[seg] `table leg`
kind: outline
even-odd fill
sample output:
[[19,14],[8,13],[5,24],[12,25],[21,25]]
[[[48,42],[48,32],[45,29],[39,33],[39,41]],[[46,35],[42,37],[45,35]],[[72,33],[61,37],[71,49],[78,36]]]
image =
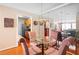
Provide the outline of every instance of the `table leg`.
[[42,55],[44,55],[44,44],[42,44]]

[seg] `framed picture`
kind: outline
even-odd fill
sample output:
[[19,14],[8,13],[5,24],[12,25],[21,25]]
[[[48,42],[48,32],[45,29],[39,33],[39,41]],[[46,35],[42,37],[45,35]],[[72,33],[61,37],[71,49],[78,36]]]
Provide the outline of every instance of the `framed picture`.
[[14,19],[12,18],[4,18],[4,27],[14,27]]
[[38,25],[38,21],[34,21],[34,23],[33,21],[34,25]]

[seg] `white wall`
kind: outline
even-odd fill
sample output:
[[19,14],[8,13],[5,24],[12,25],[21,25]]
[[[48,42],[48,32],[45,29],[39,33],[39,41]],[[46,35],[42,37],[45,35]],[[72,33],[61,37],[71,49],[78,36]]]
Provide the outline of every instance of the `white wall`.
[[[17,28],[17,17],[21,15],[24,16],[31,16],[33,14],[30,13],[17,10],[7,7],[3,6],[0,5],[0,50],[4,50],[10,48],[16,47],[16,39],[17,41],[16,37],[17,31],[16,32]],[[14,27],[12,28],[4,28],[4,19],[5,17],[9,18],[13,18],[14,20]]]
[[[32,31],[36,32],[36,40],[42,42],[42,39],[44,39],[44,24],[42,25],[39,24],[39,20],[40,21],[42,20],[39,18],[35,18],[37,19],[33,19],[32,22]],[[33,21],[34,23],[34,21],[38,21],[38,24],[39,25],[34,25]]]

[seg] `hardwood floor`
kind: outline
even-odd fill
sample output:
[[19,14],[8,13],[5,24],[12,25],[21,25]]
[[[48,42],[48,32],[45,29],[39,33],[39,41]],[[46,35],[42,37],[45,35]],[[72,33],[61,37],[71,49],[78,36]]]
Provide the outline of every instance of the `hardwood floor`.
[[[18,45],[18,47],[16,47],[9,49],[1,51],[0,50],[0,55],[23,55],[23,50],[21,45]],[[69,55],[73,54],[74,51],[70,51],[65,55]],[[77,55],[79,55],[79,46],[77,50]]]
[[20,46],[9,49],[1,51],[0,50],[0,55],[23,55],[23,51],[21,45],[18,45]]

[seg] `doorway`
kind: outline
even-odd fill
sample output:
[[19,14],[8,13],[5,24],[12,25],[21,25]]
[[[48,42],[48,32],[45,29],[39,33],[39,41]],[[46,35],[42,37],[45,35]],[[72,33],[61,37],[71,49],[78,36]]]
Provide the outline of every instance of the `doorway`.
[[24,18],[26,17],[18,17],[18,35],[20,35],[24,37],[25,37],[25,31],[31,31],[31,19],[28,17]]

